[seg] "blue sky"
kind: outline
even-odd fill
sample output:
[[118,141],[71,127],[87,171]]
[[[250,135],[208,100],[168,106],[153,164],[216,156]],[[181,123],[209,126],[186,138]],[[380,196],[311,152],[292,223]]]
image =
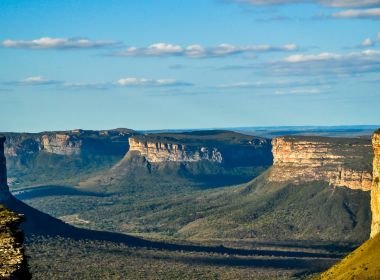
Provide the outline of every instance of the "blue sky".
[[1,0],[0,5],[0,131],[36,131],[80,128],[87,129],[107,129],[121,127],[136,129],[212,128],[252,126],[380,124],[379,106],[380,102],[380,0],[265,0],[145,0],[98,0],[67,1],[55,0]]

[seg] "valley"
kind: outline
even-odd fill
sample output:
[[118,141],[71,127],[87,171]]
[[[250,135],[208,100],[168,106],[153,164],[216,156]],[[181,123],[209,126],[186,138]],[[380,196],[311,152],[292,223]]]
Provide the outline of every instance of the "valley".
[[[23,225],[26,235],[26,252],[30,258],[31,272],[40,279],[63,279],[70,277],[85,279],[98,275],[115,279],[116,275],[138,275],[142,279],[197,279],[210,278],[223,279],[236,278],[261,279],[303,277],[326,269],[368,238],[371,222],[370,195],[372,147],[368,138],[336,138],[295,136],[279,138],[272,140],[224,131],[211,131],[183,133],[142,134],[110,136],[91,131],[92,143],[107,142],[102,150],[83,148],[89,133],[81,131],[82,136],[67,136],[52,149],[40,148],[35,157],[27,157],[28,161],[11,153],[13,147],[6,148],[6,155],[22,183],[11,187],[13,194],[31,206],[11,200],[4,204],[17,213],[23,213],[31,220]],[[60,156],[45,169],[45,184],[33,185],[34,179],[29,174],[21,172],[26,166],[16,164],[23,162],[33,172],[40,153]],[[83,172],[79,168],[78,177],[70,176],[70,169],[61,171],[67,178],[60,179],[48,172],[49,168],[60,166],[62,160],[70,162],[79,159],[84,163]],[[80,259],[87,272],[72,270],[67,258],[75,262]],[[94,159],[94,152],[105,159],[98,162],[96,169],[92,170],[87,162]],[[121,152],[109,166],[107,155],[110,148]],[[17,155],[30,155],[29,146],[21,142]],[[120,136],[126,145],[124,153],[114,147],[120,144]],[[61,275],[57,275],[51,267],[59,267]],[[101,258],[102,262],[96,261],[98,266],[91,268],[94,261]],[[58,250],[62,253],[58,257],[52,254]],[[41,212],[51,214],[55,219]]]

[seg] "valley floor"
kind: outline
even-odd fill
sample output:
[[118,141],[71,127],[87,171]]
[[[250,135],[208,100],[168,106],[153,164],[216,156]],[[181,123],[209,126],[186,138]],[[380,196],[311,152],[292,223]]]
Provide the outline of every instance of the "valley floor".
[[27,243],[27,253],[30,257],[29,264],[34,279],[169,279],[292,279],[306,278],[310,273],[324,271],[342,257],[342,251],[331,252],[340,248],[330,248],[322,246],[318,248],[309,248],[272,246],[267,243],[262,249],[234,251],[224,247],[220,248],[225,253],[209,252],[207,247],[198,252],[183,250],[162,250],[137,247],[131,247],[123,243],[116,243],[104,241],[76,240],[65,238],[41,238],[29,239]]

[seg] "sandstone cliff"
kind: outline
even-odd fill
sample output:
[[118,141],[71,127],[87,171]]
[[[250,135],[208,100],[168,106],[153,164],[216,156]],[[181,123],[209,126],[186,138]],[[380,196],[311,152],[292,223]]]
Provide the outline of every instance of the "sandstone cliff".
[[204,132],[154,134],[133,136],[129,139],[130,151],[132,153],[138,154],[145,158],[149,163],[182,162],[187,163],[203,161],[231,166],[269,165],[272,163],[272,156],[270,150],[270,141],[264,138],[254,137],[226,131],[202,131]]
[[16,214],[6,209],[0,205],[0,279],[30,279],[31,277],[29,273],[27,268],[26,259],[24,255],[23,242],[23,233],[19,230],[19,226],[22,220],[22,216]]
[[176,162],[194,162],[204,160],[208,160],[206,161],[221,163],[223,159],[221,152],[215,147],[188,146],[181,144],[158,142],[150,142],[150,141],[137,138],[130,138],[129,140],[130,152],[138,152],[141,156],[145,157],[147,161],[152,163],[167,162],[171,161]]
[[[1,204],[0,207],[0,279],[30,279],[23,250],[23,234],[19,229],[19,225],[22,221],[22,217],[5,209]],[[4,203],[8,202],[11,198],[8,187],[7,182],[6,163],[4,153],[4,145],[5,137],[0,137],[0,202]]]
[[353,189],[359,189],[368,192],[371,188],[372,180],[370,160],[372,156],[370,140],[360,139],[331,138],[321,137],[300,137],[279,137],[272,140],[272,149],[274,161],[273,167],[269,175],[269,181],[278,182],[290,182],[298,184],[303,182],[318,181],[326,181],[333,186],[344,186]]
[[41,149],[47,152],[60,155],[77,155],[81,152],[82,142],[81,140],[74,136],[66,134],[55,134],[51,135],[42,135],[41,140]]
[[372,136],[372,142],[374,151],[373,168],[373,183],[371,191],[371,206],[372,216],[371,233],[371,237],[373,237],[380,233],[380,129]]
[[128,139],[134,132],[127,129],[115,129],[117,130],[94,131],[80,130],[50,132],[34,133],[6,133],[7,140],[5,143],[5,154],[9,168],[8,177],[8,185],[12,187],[15,186],[24,186],[51,183],[58,184],[66,184],[68,180],[77,176],[87,176],[91,172],[112,166],[116,162],[122,158],[128,150]]
[[5,137],[0,136],[0,201],[2,201],[8,198],[10,194],[9,195],[9,191],[7,183],[7,179],[6,160],[4,154],[4,147]]

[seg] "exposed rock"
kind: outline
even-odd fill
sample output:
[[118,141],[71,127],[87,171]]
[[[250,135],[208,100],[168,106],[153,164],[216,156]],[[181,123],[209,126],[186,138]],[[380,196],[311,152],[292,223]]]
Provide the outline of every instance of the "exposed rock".
[[6,161],[4,154],[4,147],[5,137],[0,136],[0,201],[2,201],[8,198],[10,194],[7,182],[7,178]]
[[206,161],[221,163],[223,159],[221,152],[217,148],[213,147],[191,147],[181,144],[170,143],[156,142],[150,142],[146,140],[141,140],[137,138],[129,138],[130,152],[138,152],[141,156],[145,157],[148,162],[155,163],[172,161],[177,162],[194,162],[204,160],[208,160]]
[[344,186],[353,189],[359,189],[365,191],[371,190],[372,180],[370,160],[372,156],[370,141],[365,139],[326,138],[326,137],[300,137],[279,137],[272,140],[272,149],[274,160],[274,165],[271,171],[268,180],[275,182],[284,182],[288,181],[298,184],[303,182],[318,181],[326,181],[333,186]]
[[19,230],[19,225],[22,221],[22,216],[16,214],[6,209],[0,205],[0,279],[31,279],[28,269],[24,253],[23,244],[23,233]]
[[82,142],[80,139],[76,139],[72,136],[67,134],[54,134],[52,135],[42,135],[41,139],[42,145],[42,149],[47,152],[60,155],[75,155],[79,154],[81,150]]
[[128,138],[136,132],[126,129],[115,129],[117,130],[97,131],[77,130],[53,132],[31,133],[5,133],[7,140],[5,143],[5,155],[7,160],[8,170],[8,184],[11,188],[15,186],[25,186],[36,185],[54,182],[58,184],[69,179],[82,175],[87,176],[89,170],[94,171],[99,170],[104,167],[108,167],[123,157],[129,149]]
[[371,191],[371,206],[372,216],[371,233],[371,237],[373,237],[380,233],[380,129],[372,136],[372,143],[374,151],[373,168],[373,183]]
[[[23,235],[18,226],[22,220],[22,216],[21,216],[9,211],[0,204],[0,279],[30,279],[30,276],[27,267],[22,245],[23,239]],[[6,202],[12,198],[7,183],[6,162],[4,154],[4,147],[5,137],[0,136],[0,202]]]

